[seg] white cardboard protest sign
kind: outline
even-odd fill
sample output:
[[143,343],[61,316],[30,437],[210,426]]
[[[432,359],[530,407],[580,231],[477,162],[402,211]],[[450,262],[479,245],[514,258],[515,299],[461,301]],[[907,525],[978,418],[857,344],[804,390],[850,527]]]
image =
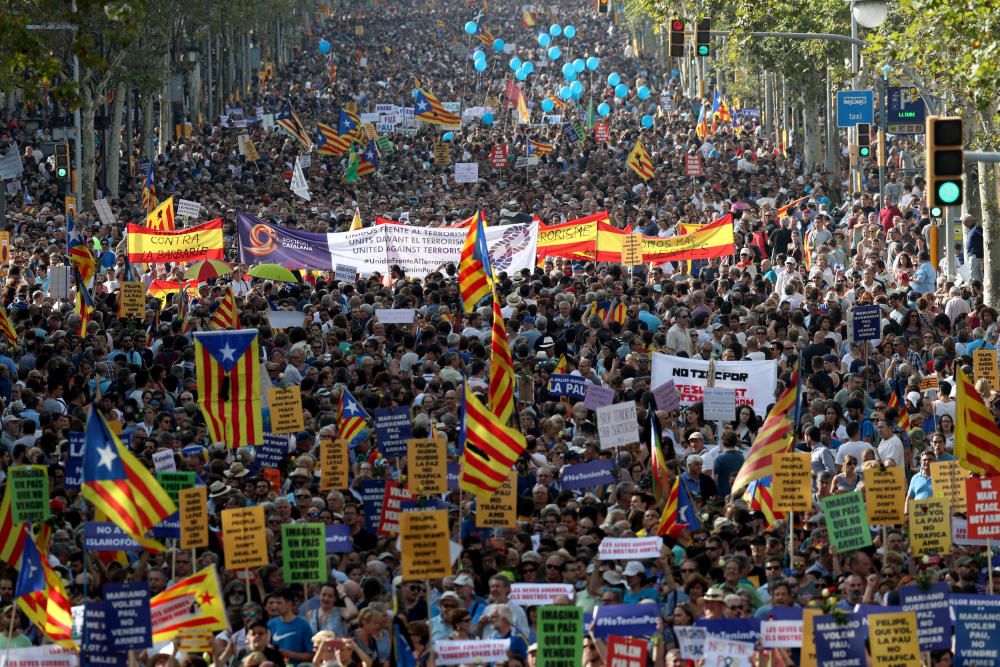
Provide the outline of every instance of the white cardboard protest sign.
[[803,620],[773,620],[761,622],[761,643],[764,648],[797,648],[802,646]]
[[335,268],[335,281],[353,282],[355,281],[358,273],[358,268],[355,266],[343,264],[337,264]]
[[110,200],[103,198],[93,200],[93,204],[103,225],[116,226],[117,222],[110,205]]
[[601,407],[596,409],[600,445],[602,450],[616,448],[639,442],[640,438],[637,418],[636,405],[634,401],[630,401]]
[[306,316],[305,311],[265,311],[270,325],[274,329],[286,329],[292,327],[303,326]]
[[409,308],[402,308],[394,309],[375,309],[376,320],[384,324],[412,324],[415,319],[415,309]]
[[154,463],[154,467],[157,472],[172,472],[176,471],[176,464],[174,455],[172,450],[157,450],[153,453],[152,458]]
[[663,544],[663,537],[655,536],[653,537],[629,538],[606,538],[601,541],[599,548],[599,555],[602,560],[641,560],[649,558],[660,558]]
[[478,664],[494,662],[506,662],[510,639],[501,640],[449,640],[436,642],[434,647],[436,654],[435,663],[442,666],[466,664]]
[[524,583],[515,583],[511,585],[510,600],[524,607],[554,604],[555,600],[560,596],[566,596],[572,600],[574,596],[573,586],[569,584],[546,584]]
[[455,179],[456,183],[474,183],[478,182],[478,173],[479,165],[475,162],[470,162],[468,163],[455,163]]
[[200,217],[201,209],[201,204],[195,201],[183,199],[179,199],[176,212],[178,217],[193,218]]

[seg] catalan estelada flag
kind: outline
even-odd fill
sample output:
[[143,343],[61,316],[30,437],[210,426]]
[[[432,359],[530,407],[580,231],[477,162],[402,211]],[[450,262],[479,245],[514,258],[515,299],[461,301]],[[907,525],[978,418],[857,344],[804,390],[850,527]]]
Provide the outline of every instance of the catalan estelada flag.
[[420,89],[415,93],[414,117],[426,123],[447,126],[457,126],[461,124],[461,118],[459,114],[447,111],[437,97],[429,92]]
[[669,502],[669,497],[674,494],[669,479],[669,474],[666,464],[666,460],[662,447],[661,427],[654,411],[651,407],[648,411],[649,415],[650,441],[650,465],[653,482],[653,493],[658,506]]
[[508,424],[514,412],[514,398],[515,378],[512,357],[507,336],[507,332],[497,292],[494,287],[493,294],[492,310],[493,320],[492,324],[488,400],[490,409],[499,419],[501,423]]
[[605,324],[615,322],[621,325],[625,324],[627,317],[627,307],[623,300],[615,298],[608,310],[605,322]]
[[322,123],[317,123],[316,145],[318,153],[324,155],[340,155],[347,151],[351,143],[350,139],[340,136],[335,127]]
[[[152,628],[152,642],[157,643],[167,641],[176,637],[179,633],[208,632],[218,632],[228,628],[228,621],[217,572],[214,567],[208,567],[189,577],[182,579],[160,593],[152,597],[149,605],[154,619],[161,619]],[[180,604],[187,599],[194,608],[184,615],[161,613]]]
[[478,24],[477,25],[477,29],[473,36],[477,38],[484,46],[491,48],[496,38],[493,33],[483,26]]
[[357,172],[358,176],[367,176],[373,173],[377,170],[379,162],[377,149],[374,141],[369,141],[364,151],[360,154]]
[[528,154],[531,155],[543,156],[553,152],[553,145],[531,139],[529,139]]
[[263,442],[263,426],[260,399],[260,356],[257,329],[242,329],[231,331],[194,332],[198,403],[204,415],[209,435],[213,441],[224,442],[231,448]]
[[525,437],[518,431],[501,423],[497,415],[491,413],[471,391],[466,383],[464,389],[464,417],[459,439],[463,457],[459,481],[461,488],[481,497],[490,497],[497,491],[510,474],[517,459],[526,449]]
[[360,143],[361,139],[361,124],[360,117],[356,114],[346,109],[341,108],[338,118],[338,133],[341,137],[350,141],[356,141]]
[[275,123],[292,137],[297,140],[308,150],[312,148],[313,143],[309,135],[302,123],[297,114],[291,106],[286,104],[282,110],[275,115]]
[[368,425],[369,415],[353,396],[345,387],[340,398],[338,413],[338,438],[346,442],[350,448],[354,448],[368,436]]
[[29,533],[25,540],[19,567],[19,574],[16,586],[16,598],[18,606],[32,622],[37,627],[54,643],[65,648],[79,650],[72,637],[72,616],[71,607],[60,577],[43,556]]
[[147,229],[158,231],[175,231],[175,225],[174,216],[173,195],[158,205],[153,211],[147,214],[145,224]]
[[213,329],[224,330],[232,330],[239,329],[239,319],[238,310],[235,297],[232,291],[231,287],[227,287],[221,300],[211,320],[210,324]]
[[956,378],[958,383],[957,396],[954,455],[963,468],[983,476],[991,476],[1000,475],[1000,429],[994,421],[990,407],[986,404],[968,376],[961,367],[957,367]]
[[699,113],[698,122],[696,126],[696,136],[700,139],[704,140],[707,137],[709,130],[705,105],[703,104]]
[[637,140],[627,159],[627,164],[637,175],[645,181],[650,179],[655,175],[654,166],[648,153],[640,140]]
[[493,274],[485,234],[484,214],[480,211],[476,215],[474,221],[470,224],[460,258],[459,273],[459,285],[463,308],[466,313],[471,313],[479,302],[489,294],[492,288]]
[[75,271],[76,281],[76,293],[75,312],[80,318],[80,323],[79,336],[86,337],[87,333],[87,329],[91,319],[91,314],[94,309],[94,305],[92,297],[79,271]]
[[157,207],[158,203],[154,179],[154,167],[152,159],[143,183],[141,194],[141,202],[143,207],[147,213],[151,212]]
[[0,307],[0,333],[11,345],[15,345],[17,342],[17,334],[5,308]]
[[76,227],[75,217],[71,214],[67,214],[67,247],[71,265],[81,274],[85,284],[90,285],[96,273],[96,261],[89,247]]
[[83,466],[82,494],[111,520],[147,550],[155,552],[163,551],[165,547],[147,534],[156,525],[178,510],[176,506],[162,486],[111,431],[103,417],[92,406],[86,427]]
[[771,485],[772,477],[770,475],[751,482],[743,496],[750,509],[759,511],[763,514],[767,528],[770,529],[776,521],[785,519],[784,513],[776,510],[773,495],[771,491]]
[[756,437],[732,486],[734,493],[741,489],[747,488],[751,482],[772,476],[776,455],[788,452],[792,446],[800,386],[801,371],[796,367],[788,387],[782,393],[768,414]]
[[0,508],[0,560],[12,567],[16,567],[22,553],[27,533],[24,523],[14,523],[11,505],[11,484],[6,484]]

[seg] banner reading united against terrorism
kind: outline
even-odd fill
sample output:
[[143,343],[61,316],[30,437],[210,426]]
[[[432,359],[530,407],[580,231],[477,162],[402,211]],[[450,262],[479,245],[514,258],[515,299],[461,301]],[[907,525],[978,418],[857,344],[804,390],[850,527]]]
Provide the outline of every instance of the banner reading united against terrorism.
[[[238,212],[237,217],[241,262],[248,264],[278,263],[291,268],[332,271],[339,265],[352,266],[363,276],[378,272],[386,274],[391,266],[398,265],[411,277],[422,278],[450,263],[458,265],[467,230],[462,228],[432,228],[403,225],[380,225],[342,233],[314,233],[278,226],[246,213]],[[538,234],[538,226],[532,223],[487,227],[486,236],[494,271],[511,273],[535,267]]]
[[135,263],[190,262],[211,259],[220,260],[224,259],[224,244],[221,218],[197,226],[178,231],[155,231],[131,223],[127,225],[127,240],[128,262]]

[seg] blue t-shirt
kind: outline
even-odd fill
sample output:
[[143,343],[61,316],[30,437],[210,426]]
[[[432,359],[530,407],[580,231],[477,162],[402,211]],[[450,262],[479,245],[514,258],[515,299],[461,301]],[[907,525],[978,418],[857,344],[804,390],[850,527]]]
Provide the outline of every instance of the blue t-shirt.
[[910,482],[907,496],[914,499],[927,499],[933,497],[932,480],[922,474],[916,473]]
[[635,604],[640,602],[644,599],[649,599],[655,601],[659,599],[659,590],[655,587],[647,587],[641,589],[636,593],[626,590],[623,599],[623,604]]
[[272,644],[282,650],[305,653],[312,653],[313,649],[312,640],[313,633],[309,624],[305,619],[297,616],[287,623],[278,617],[272,619],[267,623],[271,634]]

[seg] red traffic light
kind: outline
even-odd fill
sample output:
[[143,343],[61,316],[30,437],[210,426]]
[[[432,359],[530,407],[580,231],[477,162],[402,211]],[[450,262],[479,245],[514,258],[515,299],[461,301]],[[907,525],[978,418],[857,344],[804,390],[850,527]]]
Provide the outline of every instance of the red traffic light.
[[676,19],[672,21],[672,30],[676,31],[680,31],[684,30],[684,23],[680,20]]

